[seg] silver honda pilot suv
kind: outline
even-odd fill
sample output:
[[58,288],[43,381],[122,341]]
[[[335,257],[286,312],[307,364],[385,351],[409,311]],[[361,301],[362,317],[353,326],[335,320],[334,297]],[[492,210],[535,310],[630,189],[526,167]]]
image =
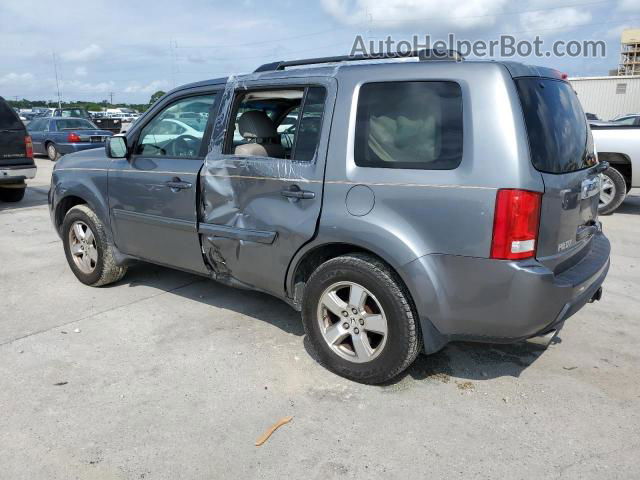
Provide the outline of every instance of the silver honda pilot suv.
[[192,272],[229,285],[261,291],[279,297],[301,312],[306,333],[317,358],[330,370],[361,383],[384,383],[407,368],[419,353],[434,353],[451,341],[513,342],[552,332],[590,301],[599,299],[609,266],[610,246],[597,219],[600,174],[607,165],[597,161],[587,121],[573,90],[558,71],[508,62],[461,61],[454,55],[437,61],[423,54],[414,59],[339,57],[267,64],[248,75],[203,81],[174,89],[153,105],[124,135],[111,138],[106,147],[65,156],[55,165],[49,199],[52,222],[62,238],[69,266],[80,281],[96,287],[121,280],[130,262],[141,260]]

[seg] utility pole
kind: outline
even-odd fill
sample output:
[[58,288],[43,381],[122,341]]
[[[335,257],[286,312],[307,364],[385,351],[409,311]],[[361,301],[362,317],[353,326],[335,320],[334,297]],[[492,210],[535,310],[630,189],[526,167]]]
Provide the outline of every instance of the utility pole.
[[61,99],[59,83],[57,67],[55,51],[52,52],[53,59],[54,69],[56,83],[58,102],[58,108],[61,108]]
[[114,92],[109,92],[110,100],[110,105],[113,106],[113,98]]

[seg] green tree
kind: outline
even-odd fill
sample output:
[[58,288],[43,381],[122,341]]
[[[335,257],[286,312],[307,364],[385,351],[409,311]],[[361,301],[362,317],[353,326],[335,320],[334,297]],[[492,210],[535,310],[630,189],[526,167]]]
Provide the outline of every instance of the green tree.
[[149,103],[152,104],[154,103],[165,94],[165,92],[160,90],[152,94]]

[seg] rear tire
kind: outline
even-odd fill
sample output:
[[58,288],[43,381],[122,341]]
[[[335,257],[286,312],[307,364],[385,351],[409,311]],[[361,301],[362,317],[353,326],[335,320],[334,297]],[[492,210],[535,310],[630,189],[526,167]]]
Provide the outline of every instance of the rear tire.
[[302,318],[311,349],[322,364],[335,373],[349,379],[366,384],[378,384],[388,381],[402,372],[415,360],[422,346],[422,337],[413,305],[408,291],[397,275],[388,265],[369,254],[353,253],[329,260],[315,270],[306,284],[303,301]]
[[46,147],[47,155],[50,160],[55,162],[56,161],[60,158],[60,154],[57,150],[55,144],[50,142],[51,143],[48,143]]
[[65,254],[69,265],[76,277],[84,284],[96,287],[116,282],[123,278],[127,270],[126,266],[118,266],[115,261],[114,248],[108,243],[104,225],[93,211],[86,205],[76,205],[67,212],[62,225],[62,236]]
[[25,195],[26,189],[26,185],[19,187],[13,187],[3,186],[5,187],[0,186],[0,201],[8,202],[12,203],[21,201]]
[[626,197],[627,191],[627,186],[623,175],[616,169],[611,166],[601,174],[601,190],[599,207],[598,208],[599,214],[604,215],[608,215],[614,212],[622,203]]

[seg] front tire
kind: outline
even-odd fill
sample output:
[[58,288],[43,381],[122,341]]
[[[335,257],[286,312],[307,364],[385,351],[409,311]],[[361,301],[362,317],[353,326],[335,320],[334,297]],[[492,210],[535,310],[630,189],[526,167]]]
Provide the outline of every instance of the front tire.
[[354,253],[329,260],[320,266],[311,276],[306,285],[303,301],[302,318],[310,346],[321,363],[334,373],[355,381],[368,384],[376,384],[388,381],[406,369],[416,358],[422,346],[422,337],[411,298],[406,288],[395,272],[387,265],[375,257],[367,254]]
[[624,178],[620,172],[613,167],[610,166],[608,169],[601,173],[601,188],[600,199],[598,209],[599,214],[604,215],[608,215],[614,212],[622,203],[626,197],[627,191],[627,186]]
[[20,186],[0,186],[0,201],[9,202],[13,203],[21,201],[24,197],[26,189],[25,185]]
[[118,266],[115,261],[113,247],[108,243],[104,225],[93,211],[87,205],[78,205],[71,208],[65,216],[62,227],[62,235],[65,253],[69,266],[77,278],[84,284],[97,287],[116,282],[123,278],[126,273],[126,266]]

